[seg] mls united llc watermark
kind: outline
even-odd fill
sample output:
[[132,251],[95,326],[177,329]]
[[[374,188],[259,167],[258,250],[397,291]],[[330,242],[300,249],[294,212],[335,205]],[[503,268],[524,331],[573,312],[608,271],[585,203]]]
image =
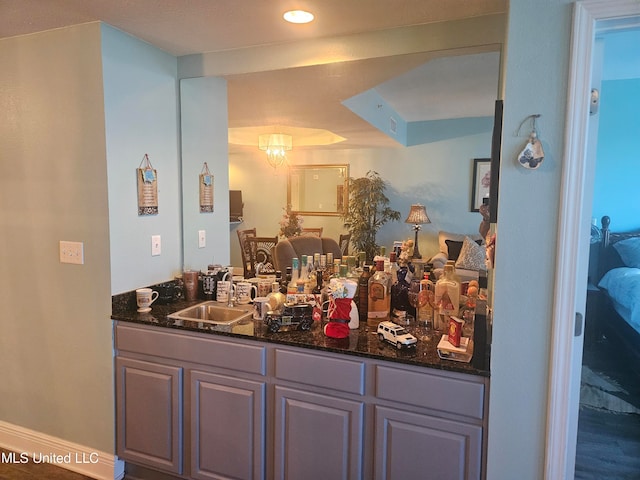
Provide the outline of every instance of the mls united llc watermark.
[[96,452],[71,452],[64,454],[33,452],[6,452],[4,451],[0,453],[0,463],[19,464],[25,464],[30,462],[37,463],[64,464],[96,464],[99,460],[99,454]]

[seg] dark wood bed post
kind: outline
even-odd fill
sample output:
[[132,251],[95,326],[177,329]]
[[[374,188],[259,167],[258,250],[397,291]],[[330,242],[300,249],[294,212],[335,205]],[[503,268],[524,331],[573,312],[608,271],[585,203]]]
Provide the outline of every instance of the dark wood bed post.
[[608,268],[607,262],[605,260],[607,254],[606,249],[609,245],[610,239],[610,221],[611,221],[609,216],[603,216],[601,219],[601,234],[602,236],[599,250],[597,254],[597,267],[596,272],[598,277],[594,284],[597,284],[598,282],[606,272]]
[[601,220],[602,230],[601,228],[602,238],[601,244],[603,249],[607,247],[609,244],[610,236],[609,238],[610,229],[609,231],[610,225],[610,217],[608,216],[603,216]]

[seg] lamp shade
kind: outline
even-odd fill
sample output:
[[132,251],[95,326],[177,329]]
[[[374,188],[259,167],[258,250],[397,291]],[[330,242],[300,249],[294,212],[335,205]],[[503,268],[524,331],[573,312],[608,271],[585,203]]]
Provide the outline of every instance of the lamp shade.
[[413,204],[407,217],[404,223],[417,224],[415,225],[426,224],[431,223],[429,218],[427,214],[425,206],[420,204]]

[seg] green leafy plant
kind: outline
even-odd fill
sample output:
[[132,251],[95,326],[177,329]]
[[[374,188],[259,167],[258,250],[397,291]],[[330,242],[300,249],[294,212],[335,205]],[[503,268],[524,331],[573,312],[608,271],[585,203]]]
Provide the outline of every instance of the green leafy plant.
[[280,227],[279,236],[283,238],[287,238],[301,235],[303,219],[293,211],[291,205],[287,205],[286,208],[283,208],[284,213],[279,223]]
[[364,251],[368,262],[371,262],[379,250],[379,246],[376,242],[376,235],[381,226],[391,220],[396,221],[400,219],[400,212],[389,208],[389,199],[385,196],[386,182],[374,171],[368,171],[365,177],[357,178],[349,178],[349,197],[348,206],[343,215],[345,226],[351,234],[351,242],[356,251]]

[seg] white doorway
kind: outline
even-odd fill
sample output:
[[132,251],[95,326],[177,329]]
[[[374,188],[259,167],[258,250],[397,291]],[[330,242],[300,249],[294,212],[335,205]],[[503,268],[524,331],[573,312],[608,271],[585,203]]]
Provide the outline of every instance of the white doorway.
[[[591,205],[595,164],[588,156],[589,103],[593,65],[593,49],[597,24],[626,17],[640,16],[640,3],[633,0],[587,0],[575,4],[572,38],[566,122],[566,134],[564,154],[565,166],[563,173],[557,245],[556,291],[564,293],[554,300],[554,313],[546,446],[545,478],[549,480],[574,478],[583,336],[583,322],[585,310]],[[575,249],[562,248],[571,244]]]

